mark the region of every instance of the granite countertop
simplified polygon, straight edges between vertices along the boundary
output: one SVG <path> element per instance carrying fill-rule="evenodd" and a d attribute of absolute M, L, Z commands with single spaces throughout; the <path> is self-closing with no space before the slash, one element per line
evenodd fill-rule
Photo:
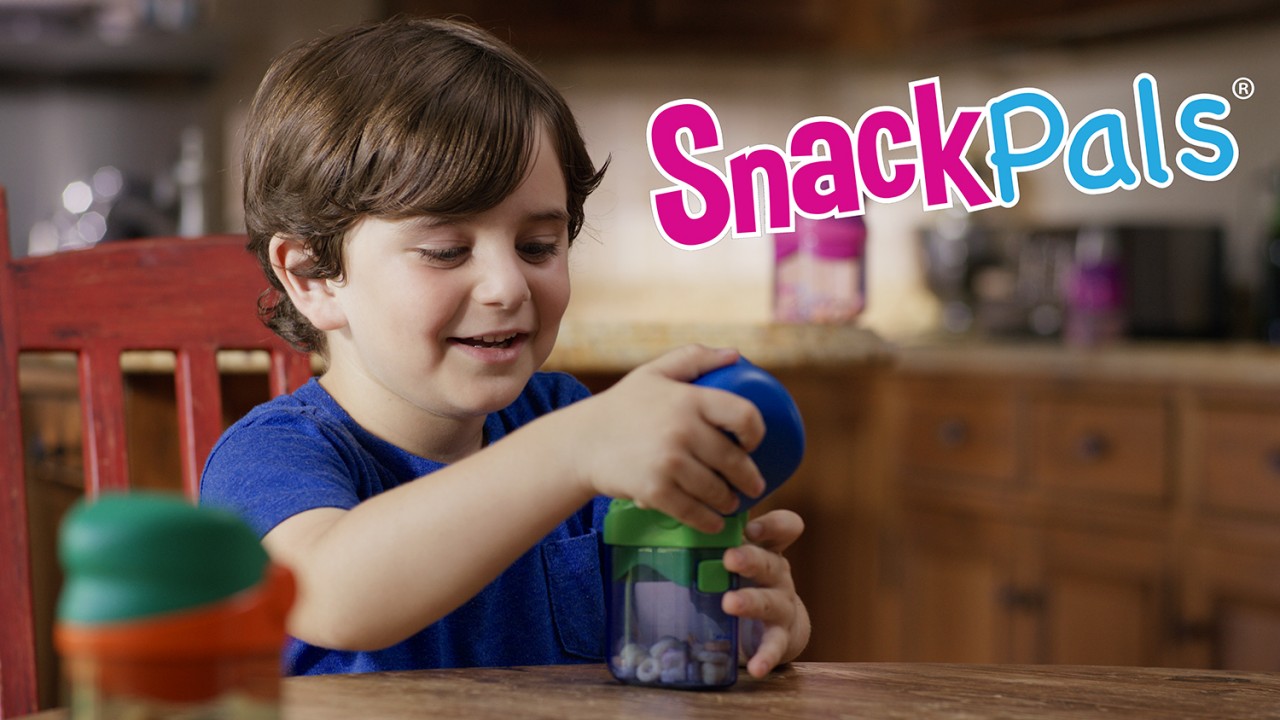
<path fill-rule="evenodd" d="M 895 353 L 896 366 L 903 371 L 913 373 L 979 373 L 987 375 L 1055 377 L 1061 379 L 1085 379 L 1124 382 L 1205 382 L 1239 385 L 1280 386 L 1280 347 L 1248 342 L 1195 342 L 1129 341 L 1093 348 L 1073 348 L 1054 341 L 995 339 L 960 340 L 931 338 L 897 342 Z"/>
<path fill-rule="evenodd" d="M 736 348 L 744 357 L 765 368 L 782 369 L 800 367 L 831 367 L 872 362 L 888 362 L 892 356 L 892 346 L 874 333 L 855 325 L 785 324 L 592 324 L 563 324 L 557 345 L 547 363 L 547 369 L 583 372 L 625 372 L 678 346 L 693 343 Z"/>

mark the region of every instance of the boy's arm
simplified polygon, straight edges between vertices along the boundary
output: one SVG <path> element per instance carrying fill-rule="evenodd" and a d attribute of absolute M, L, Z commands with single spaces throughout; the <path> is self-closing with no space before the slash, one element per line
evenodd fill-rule
<path fill-rule="evenodd" d="M 764 433 L 759 413 L 749 401 L 723 391 L 691 385 L 685 381 L 733 361 L 737 354 L 690 345 L 635 370 L 610 389 L 531 422 L 486 449 L 420 479 L 368 499 L 350 510 L 320 508 L 297 514 L 272 529 L 263 540 L 272 558 L 294 570 L 299 582 L 299 599 L 290 617 L 290 633 L 310 643 L 335 649 L 372 650 L 395 644 L 439 619 L 474 595 L 574 511 L 599 494 L 631 498 L 641 506 L 657 508 L 694 527 L 713 533 L 722 526 L 721 512 L 732 512 L 738 501 L 728 484 L 757 496 L 765 484 L 747 454 Z M 724 435 L 727 429 L 744 443 L 740 447 Z M 480 519 L 502 518 L 501 522 L 483 523 Z"/>

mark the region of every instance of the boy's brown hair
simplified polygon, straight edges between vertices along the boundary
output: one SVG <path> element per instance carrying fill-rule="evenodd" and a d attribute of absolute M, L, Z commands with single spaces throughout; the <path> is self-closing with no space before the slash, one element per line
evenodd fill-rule
<path fill-rule="evenodd" d="M 305 241 L 311 262 L 289 270 L 307 278 L 342 278 L 345 232 L 364 216 L 394 219 L 426 214 L 458 218 L 495 207 L 518 186 L 528 168 L 539 122 L 545 128 L 558 152 L 566 183 L 570 242 L 582 228 L 584 201 L 600 182 L 605 168 L 595 169 L 576 123 L 564 99 L 542 74 L 510 47 L 478 28 L 451 20 L 396 17 L 297 45 L 276 58 L 257 90 L 247 121 L 244 154 L 244 203 L 249 249 L 256 255 L 272 287 L 259 301 L 260 316 L 273 330 L 300 350 L 326 352 L 325 338 L 292 304 L 272 269 L 267 249 L 274 235 Z"/>

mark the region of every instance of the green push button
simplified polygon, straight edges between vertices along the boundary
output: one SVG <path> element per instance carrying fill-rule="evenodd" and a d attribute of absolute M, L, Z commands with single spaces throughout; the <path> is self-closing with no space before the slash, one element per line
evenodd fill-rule
<path fill-rule="evenodd" d="M 704 593 L 722 593 L 730 589 L 730 574 L 724 566 L 723 560 L 706 560 L 699 563 L 697 567 L 697 591 Z"/>

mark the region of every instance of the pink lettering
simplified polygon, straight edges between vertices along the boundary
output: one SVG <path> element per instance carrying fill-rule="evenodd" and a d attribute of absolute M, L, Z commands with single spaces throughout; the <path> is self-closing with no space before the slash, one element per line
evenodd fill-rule
<path fill-rule="evenodd" d="M 667 103 L 651 116 L 647 133 L 650 157 L 660 172 L 676 186 L 651 192 L 651 206 L 659 231 L 670 244 L 686 249 L 696 249 L 713 244 L 723 236 L 729 225 L 732 203 L 724 177 L 713 167 L 692 157 L 701 153 L 716 151 L 722 149 L 722 136 L 718 119 L 710 108 L 700 101 L 688 99 Z M 701 205 L 701 211 L 694 211 L 690 201 L 696 199 Z M 682 137 L 689 139 L 689 152 L 685 151 L 681 142 Z"/>
<path fill-rule="evenodd" d="M 793 172 L 791 189 L 796 209 L 803 214 L 812 217 L 821 217 L 854 215 L 862 212 L 861 196 L 853 147 L 853 134 L 846 124 L 834 118 L 819 117 L 809 119 L 793 128 L 787 146 L 791 158 L 814 158 L 800 163 Z M 825 156 L 818 154 L 818 146 L 826 147 Z"/>
<path fill-rule="evenodd" d="M 938 77 L 910 83 L 913 112 L 918 135 L 919 161 L 923 174 L 925 210 L 951 207 L 949 186 L 959 192 L 966 207 L 972 210 L 994 204 L 994 197 L 964 156 L 983 117 L 983 108 L 957 108 L 949 128 L 942 128 L 942 108 Z"/>

